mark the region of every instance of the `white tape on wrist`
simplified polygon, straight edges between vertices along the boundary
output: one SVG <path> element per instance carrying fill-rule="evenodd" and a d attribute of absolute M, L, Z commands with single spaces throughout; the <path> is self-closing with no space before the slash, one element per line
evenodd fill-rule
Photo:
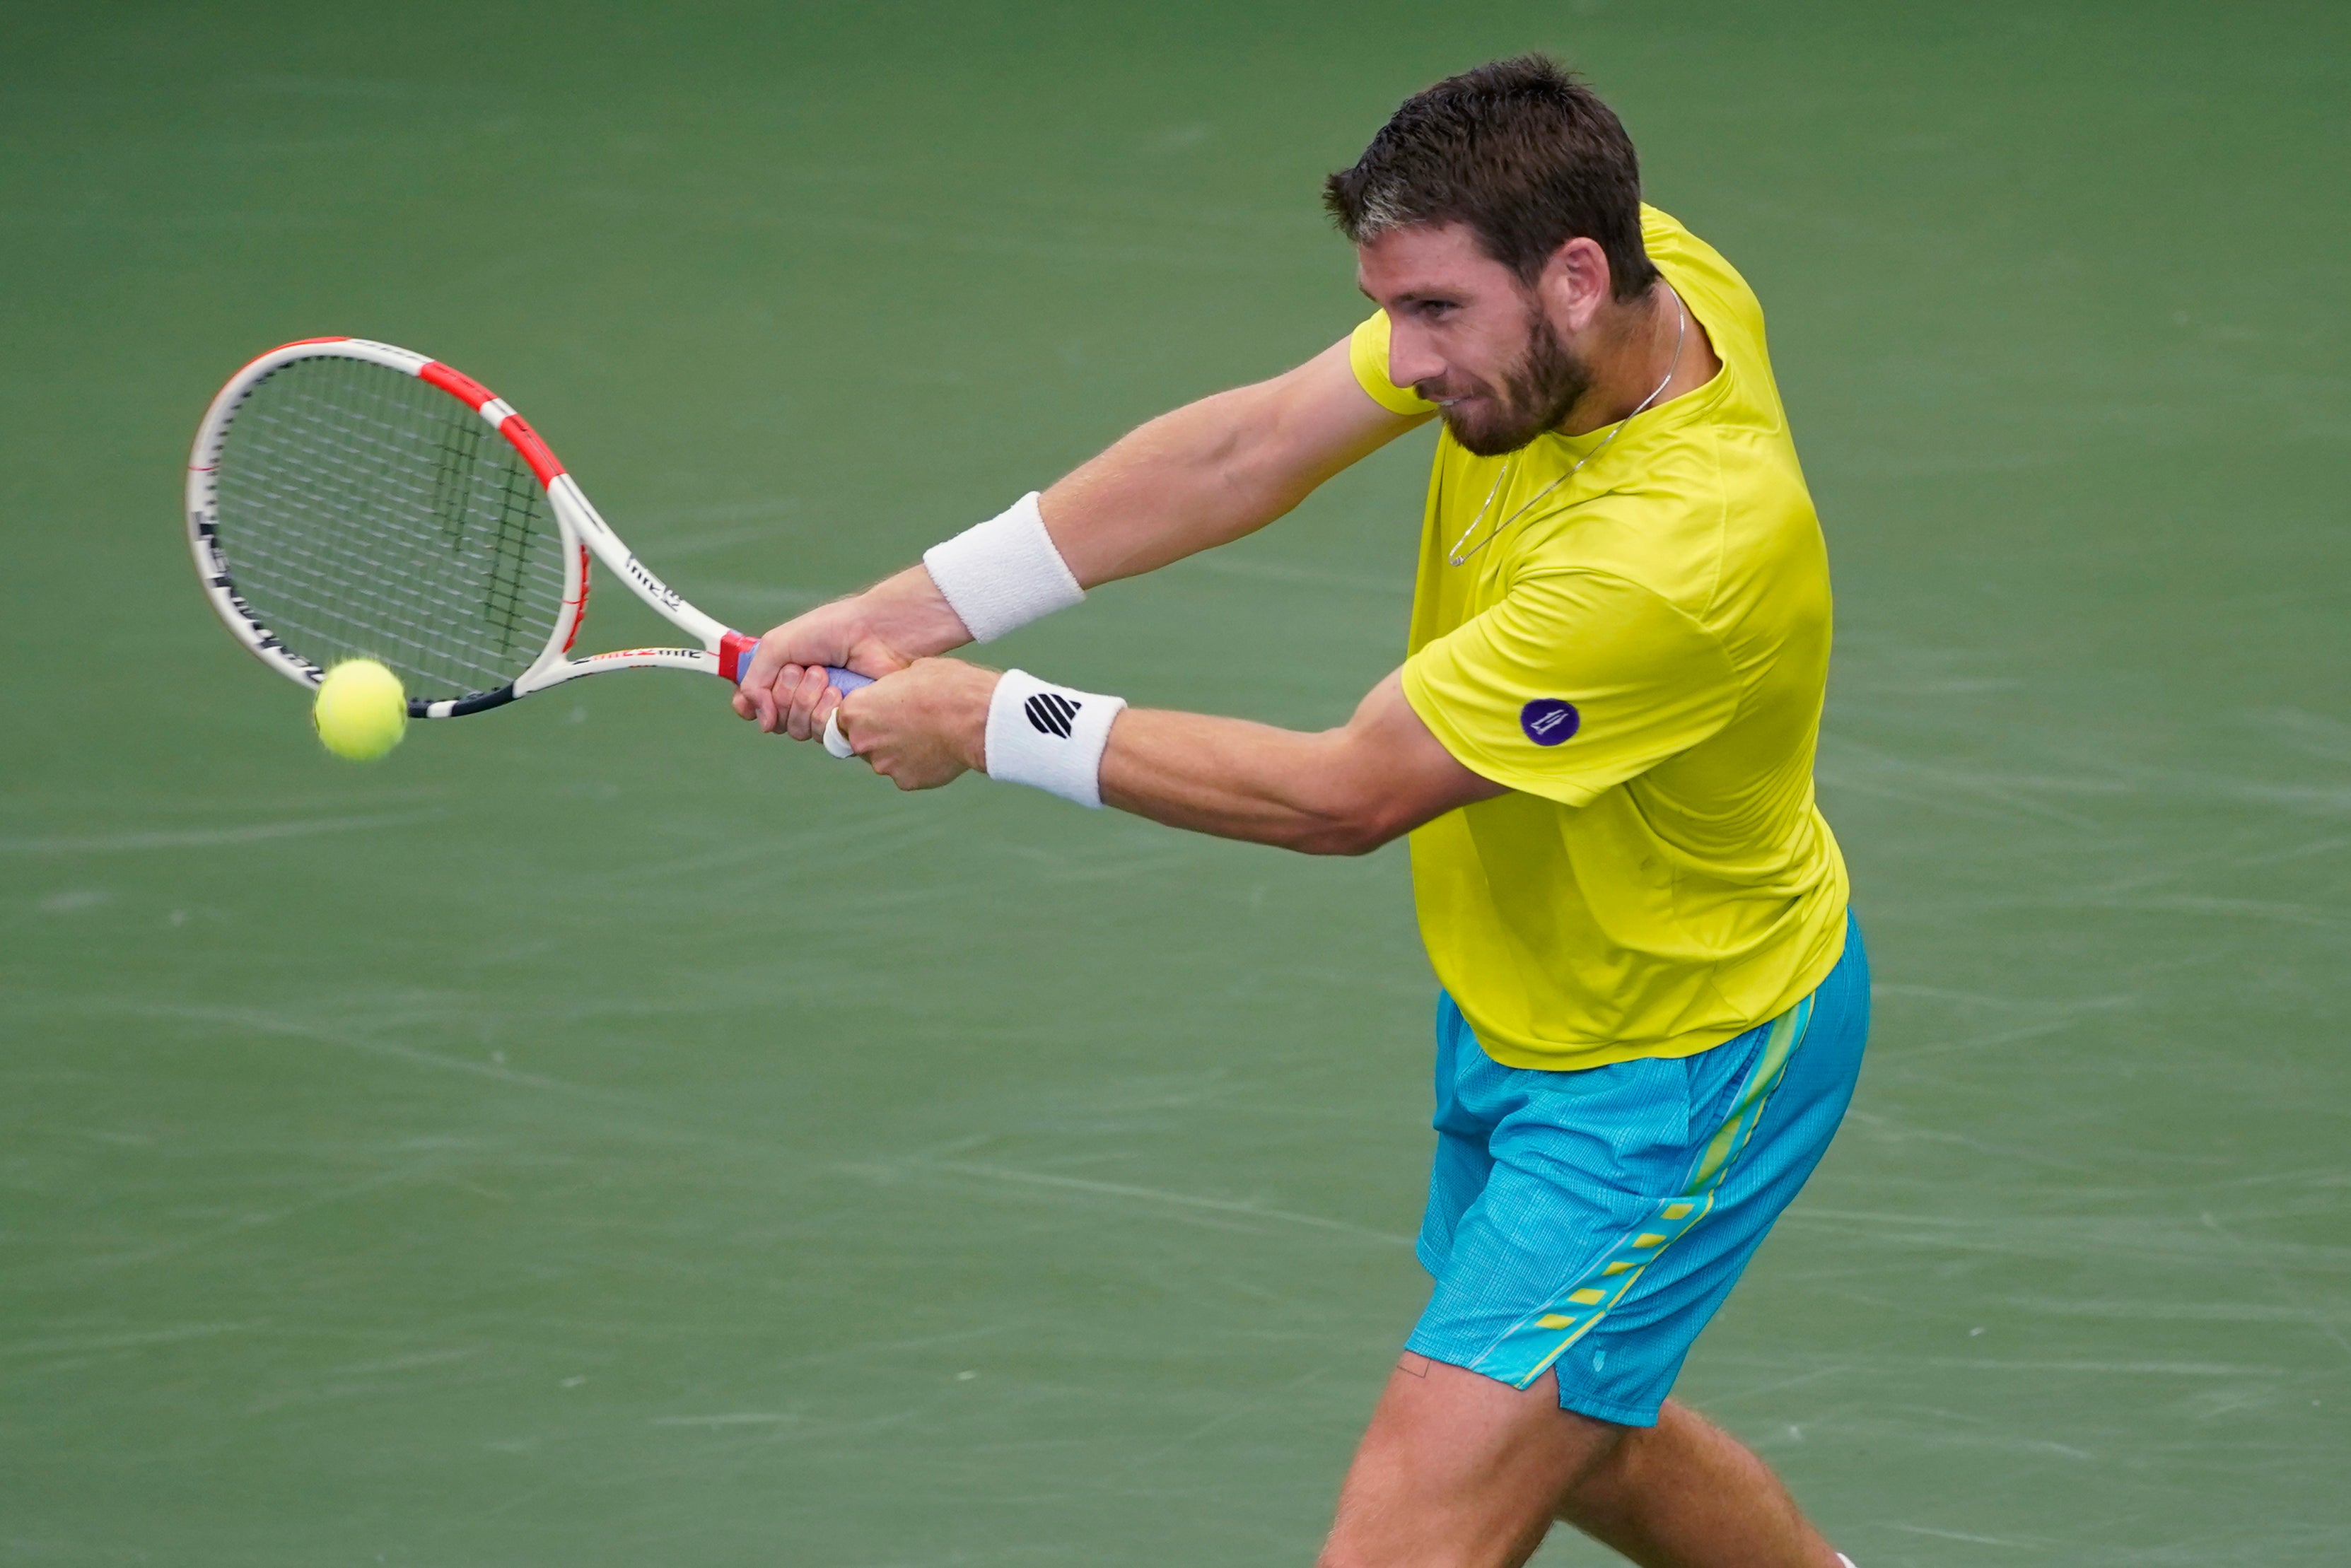
<path fill-rule="evenodd" d="M 1092 809 L 1101 808 L 1099 772 L 1113 719 L 1126 705 L 1124 699 L 1053 685 L 1015 668 L 1001 675 L 991 699 L 985 737 L 985 770 L 991 779 L 1040 788 Z"/>
<path fill-rule="evenodd" d="M 1039 494 L 1031 491 L 1005 512 L 930 549 L 922 559 L 933 580 L 976 642 L 987 643 L 1043 616 L 1081 602 L 1086 595 L 1051 540 L 1039 509 Z"/>

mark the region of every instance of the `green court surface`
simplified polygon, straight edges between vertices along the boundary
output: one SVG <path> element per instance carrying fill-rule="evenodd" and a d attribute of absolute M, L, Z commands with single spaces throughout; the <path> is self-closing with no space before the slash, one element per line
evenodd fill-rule
<path fill-rule="evenodd" d="M 1680 1392 L 1755 1444 L 1862 1568 L 2327 1566 L 2351 1561 L 2351 693 L 2346 690 L 2351 21 L 2340 5 L 0 5 L 0 524 L 6 537 L 6 740 L 0 744 L 0 1562 L 30 1564 L 1302 1564 L 1424 1284 L 1408 1249 L 1425 1176 L 1429 1006 L 1400 850 L 1331 863 L 1207 841 L 975 779 L 919 798 L 736 724 L 716 683 L 632 674 L 415 733 L 373 769 L 321 756 L 297 690 L 238 653 L 196 594 L 176 519 L 184 446 L 204 399 L 244 357 L 289 337 L 349 331 L 448 358 L 528 413 L 636 549 L 707 609 L 760 627 L 893 567 L 1176 401 L 1280 369 L 1341 336 L 1364 309 L 1315 193 L 1407 91 L 1487 57 L 1544 46 L 1587 68 L 1644 148 L 1650 195 L 1729 254 L 1757 285 L 1838 574 L 1839 645 L 1820 772 L 1878 964 L 1873 1060 L 1841 1140 L 1690 1361 Z M 1324 726 L 1399 658 L 1427 434 L 1333 484 L 1283 526 L 1019 634 L 1003 658 L 1132 700 Z M 656 626 L 608 582 L 586 640 L 646 641 Z M 1607 1560 L 1562 1537 L 1542 1563 Z"/>

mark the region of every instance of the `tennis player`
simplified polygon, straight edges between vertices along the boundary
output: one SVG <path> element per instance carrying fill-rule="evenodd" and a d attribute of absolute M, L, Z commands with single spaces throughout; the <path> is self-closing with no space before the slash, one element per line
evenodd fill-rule
<path fill-rule="evenodd" d="M 1579 79 L 1536 56 L 1453 77 L 1408 99 L 1324 193 L 1376 311 L 1343 341 L 1275 380 L 1212 396 L 1146 423 L 1044 492 L 925 553 L 923 564 L 769 632 L 736 700 L 743 716 L 804 740 L 825 730 L 904 789 L 935 788 L 971 769 L 1196 831 L 1319 853 L 1361 853 L 1408 833 L 1420 928 L 1437 977 L 1435 1161 L 1416 1249 L 1436 1284 L 1344 1480 L 1322 1563 L 1332 1568 L 1519 1564 L 1562 1519 L 1648 1568 L 1833 1568 L 1844 1562 L 1753 1453 L 1667 1395 L 1691 1344 L 1823 1152 L 1852 1094 L 1867 1029 L 1869 980 L 1839 850 L 1815 805 L 1813 769 L 1831 641 L 1825 549 L 1773 381 L 1758 299 L 1723 256 L 1641 198 L 1635 153 L 1616 117 Z M 1229 718 L 1129 708 L 1120 698 L 935 656 L 1078 601 L 1086 590 L 1238 538 L 1279 518 L 1330 476 L 1434 417 L 1439 421 L 1406 658 L 1338 728 L 1305 735 Z M 882 677 L 842 700 L 824 685 L 827 663 Z"/>

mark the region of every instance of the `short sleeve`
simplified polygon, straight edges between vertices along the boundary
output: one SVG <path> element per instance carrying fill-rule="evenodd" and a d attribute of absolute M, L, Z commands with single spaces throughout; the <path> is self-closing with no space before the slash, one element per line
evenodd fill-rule
<path fill-rule="evenodd" d="M 1388 378 L 1390 323 L 1384 311 L 1375 313 L 1354 329 L 1350 340 L 1350 360 L 1353 373 L 1365 392 L 1383 406 L 1401 415 L 1421 415 L 1435 412 L 1436 404 L 1419 397 L 1408 388 L 1397 386 Z"/>
<path fill-rule="evenodd" d="M 1736 673 L 1715 637 L 1665 599 L 1631 580 L 1606 573 L 1572 570 L 1531 574 L 1489 609 L 1417 651 L 1404 666 L 1404 690 L 1414 709 L 1449 752 L 1472 770 L 1497 783 L 1576 807 L 1708 738 L 1728 723 L 1740 696 Z"/>

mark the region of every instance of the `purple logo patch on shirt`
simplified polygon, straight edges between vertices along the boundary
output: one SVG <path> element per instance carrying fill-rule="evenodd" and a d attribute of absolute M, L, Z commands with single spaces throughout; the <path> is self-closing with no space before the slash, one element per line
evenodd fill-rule
<path fill-rule="evenodd" d="M 1572 704 L 1558 698 L 1538 698 L 1525 704 L 1520 714 L 1520 727 L 1531 741 L 1539 746 L 1548 747 L 1559 745 L 1576 734 L 1580 727 L 1580 714 Z"/>

